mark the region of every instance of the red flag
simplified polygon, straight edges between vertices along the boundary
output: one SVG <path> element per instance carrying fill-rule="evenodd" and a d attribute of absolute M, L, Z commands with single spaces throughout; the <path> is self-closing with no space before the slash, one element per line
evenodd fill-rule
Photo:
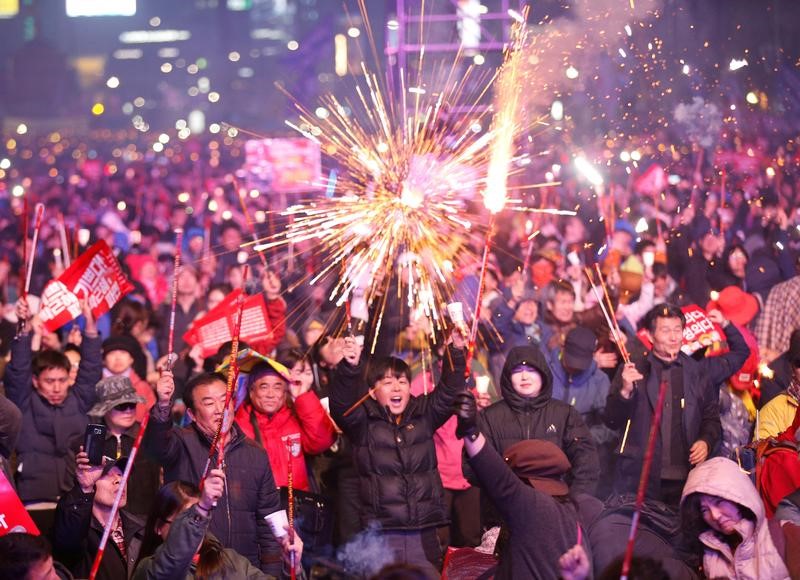
<path fill-rule="evenodd" d="M 29 533 L 35 535 L 39 535 L 40 533 L 37 527 L 24 507 L 18 496 L 3 472 L 0 470 L 0 537 L 9 533 Z"/>
<path fill-rule="evenodd" d="M 654 163 L 636 180 L 634 187 L 635 191 L 648 194 L 655 194 L 660 193 L 665 190 L 668 184 L 667 174 L 662 166 Z"/>
<path fill-rule="evenodd" d="M 183 337 L 184 341 L 191 346 L 199 344 L 202 350 L 201 356 L 206 357 L 216 353 L 219 347 L 224 343 L 232 340 L 235 324 L 236 310 L 233 306 L 241 292 L 240 288 L 231 293 L 218 305 L 201 318 L 194 321 Z M 263 294 L 259 293 L 250 297 L 245 300 L 242 315 L 240 340 L 253 343 L 268 339 L 273 331 L 267 314 L 266 305 Z"/>
<path fill-rule="evenodd" d="M 126 294 L 134 288 L 123 274 L 119 264 L 106 242 L 101 240 L 84 252 L 59 278 L 48 283 L 43 292 L 40 316 L 48 330 L 54 331 L 81 314 L 78 296 L 85 296 L 95 318 L 99 317 L 108 311 Z"/>

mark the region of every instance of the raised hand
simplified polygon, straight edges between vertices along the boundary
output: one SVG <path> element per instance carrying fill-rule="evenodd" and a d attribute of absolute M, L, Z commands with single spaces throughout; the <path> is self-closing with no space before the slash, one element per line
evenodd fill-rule
<path fill-rule="evenodd" d="M 453 411 L 457 419 L 456 437 L 460 438 L 469 437 L 471 438 L 479 434 L 477 419 L 477 404 L 475 399 L 471 393 L 467 392 L 457 394 L 453 407 Z"/>
<path fill-rule="evenodd" d="M 225 487 L 225 474 L 223 470 L 219 469 L 211 469 L 204 481 L 199 502 L 199 507 L 208 512 L 212 510 L 216 506 L 218 501 L 224 493 Z"/>
<path fill-rule="evenodd" d="M 83 493 L 88 494 L 93 492 L 97 481 L 102 477 L 103 469 L 102 465 L 96 466 L 90 464 L 88 455 L 84 450 L 82 445 L 78 454 L 76 454 L 76 479 Z"/>
<path fill-rule="evenodd" d="M 174 378 L 172 372 L 168 370 L 163 370 L 156 384 L 156 388 L 157 400 L 160 405 L 162 405 L 170 403 L 175 390 Z"/>

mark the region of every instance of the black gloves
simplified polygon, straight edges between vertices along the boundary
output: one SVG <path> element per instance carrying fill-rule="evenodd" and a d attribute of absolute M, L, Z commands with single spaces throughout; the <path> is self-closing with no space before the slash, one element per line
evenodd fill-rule
<path fill-rule="evenodd" d="M 467 437 L 472 441 L 476 440 L 480 432 L 477 422 L 477 405 L 474 396 L 468 392 L 462 392 L 457 395 L 454 404 L 454 413 L 457 418 L 457 422 L 456 437 L 461 438 Z"/>

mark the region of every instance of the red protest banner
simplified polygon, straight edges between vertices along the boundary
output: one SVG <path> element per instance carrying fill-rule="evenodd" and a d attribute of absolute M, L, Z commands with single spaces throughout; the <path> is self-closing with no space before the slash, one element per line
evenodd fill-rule
<path fill-rule="evenodd" d="M 0 537 L 9 533 L 28 533 L 39 536 L 40 532 L 21 502 L 14 489 L 2 471 L 0 471 Z"/>
<path fill-rule="evenodd" d="M 48 330 L 54 331 L 81 314 L 78 296 L 86 296 L 90 308 L 96 318 L 105 313 L 118 302 L 121 297 L 131 291 L 133 287 L 123 274 L 120 266 L 107 243 L 101 240 L 84 252 L 59 278 L 48 283 L 43 292 L 40 316 Z"/>
<path fill-rule="evenodd" d="M 216 353 L 219 347 L 224 343 L 232 340 L 237 310 L 233 307 L 241 291 L 240 289 L 231 293 L 218 305 L 204 316 L 194 322 L 183 336 L 184 341 L 190 346 L 199 345 L 202 350 L 201 355 L 206 357 Z M 245 300 L 242 315 L 240 340 L 254 343 L 268 339 L 272 331 L 263 294 L 259 293 L 250 297 Z"/>

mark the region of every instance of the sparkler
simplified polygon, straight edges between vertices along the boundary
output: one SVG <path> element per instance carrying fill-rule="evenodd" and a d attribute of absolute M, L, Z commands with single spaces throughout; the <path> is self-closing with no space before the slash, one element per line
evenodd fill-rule
<path fill-rule="evenodd" d="M 339 275 L 328 297 L 340 307 L 357 287 L 363 287 L 366 304 L 375 307 L 370 352 L 374 351 L 393 281 L 397 281 L 396 297 L 404 310 L 424 312 L 436 328 L 444 326 L 442 308 L 453 294 L 452 273 L 475 258 L 465 244 L 468 233 L 486 232 L 489 253 L 495 217 L 486 225 L 486 213 L 474 209 L 468 202 L 480 193 L 491 216 L 502 210 L 508 201 L 507 179 L 524 171 L 512 162 L 523 134 L 541 121 L 527 122 L 520 95 L 525 21 L 523 17 L 504 56 L 503 66 L 495 72 L 471 65 L 462 70 L 463 55 L 459 54 L 450 67 L 440 66 L 432 83 L 422 77 L 422 59 L 412 71 L 400 70 L 399 78 L 388 82 L 361 63 L 361 76 L 356 79 L 354 97 L 342 100 L 330 94 L 321 100 L 329 115 L 318 119 L 311 108 L 295 102 L 300 119 L 286 123 L 317 143 L 338 168 L 334 183 L 329 180 L 326 197 L 289 207 L 282 213 L 290 221 L 284 230 L 252 244 L 257 252 L 313 241 L 315 254 L 322 257 L 321 267 L 309 281 L 312 286 L 330 274 Z M 480 102 L 491 89 L 495 89 L 495 113 L 487 133 L 475 128 L 489 125 L 489 111 Z M 455 115 L 453 109 L 469 113 Z"/>

